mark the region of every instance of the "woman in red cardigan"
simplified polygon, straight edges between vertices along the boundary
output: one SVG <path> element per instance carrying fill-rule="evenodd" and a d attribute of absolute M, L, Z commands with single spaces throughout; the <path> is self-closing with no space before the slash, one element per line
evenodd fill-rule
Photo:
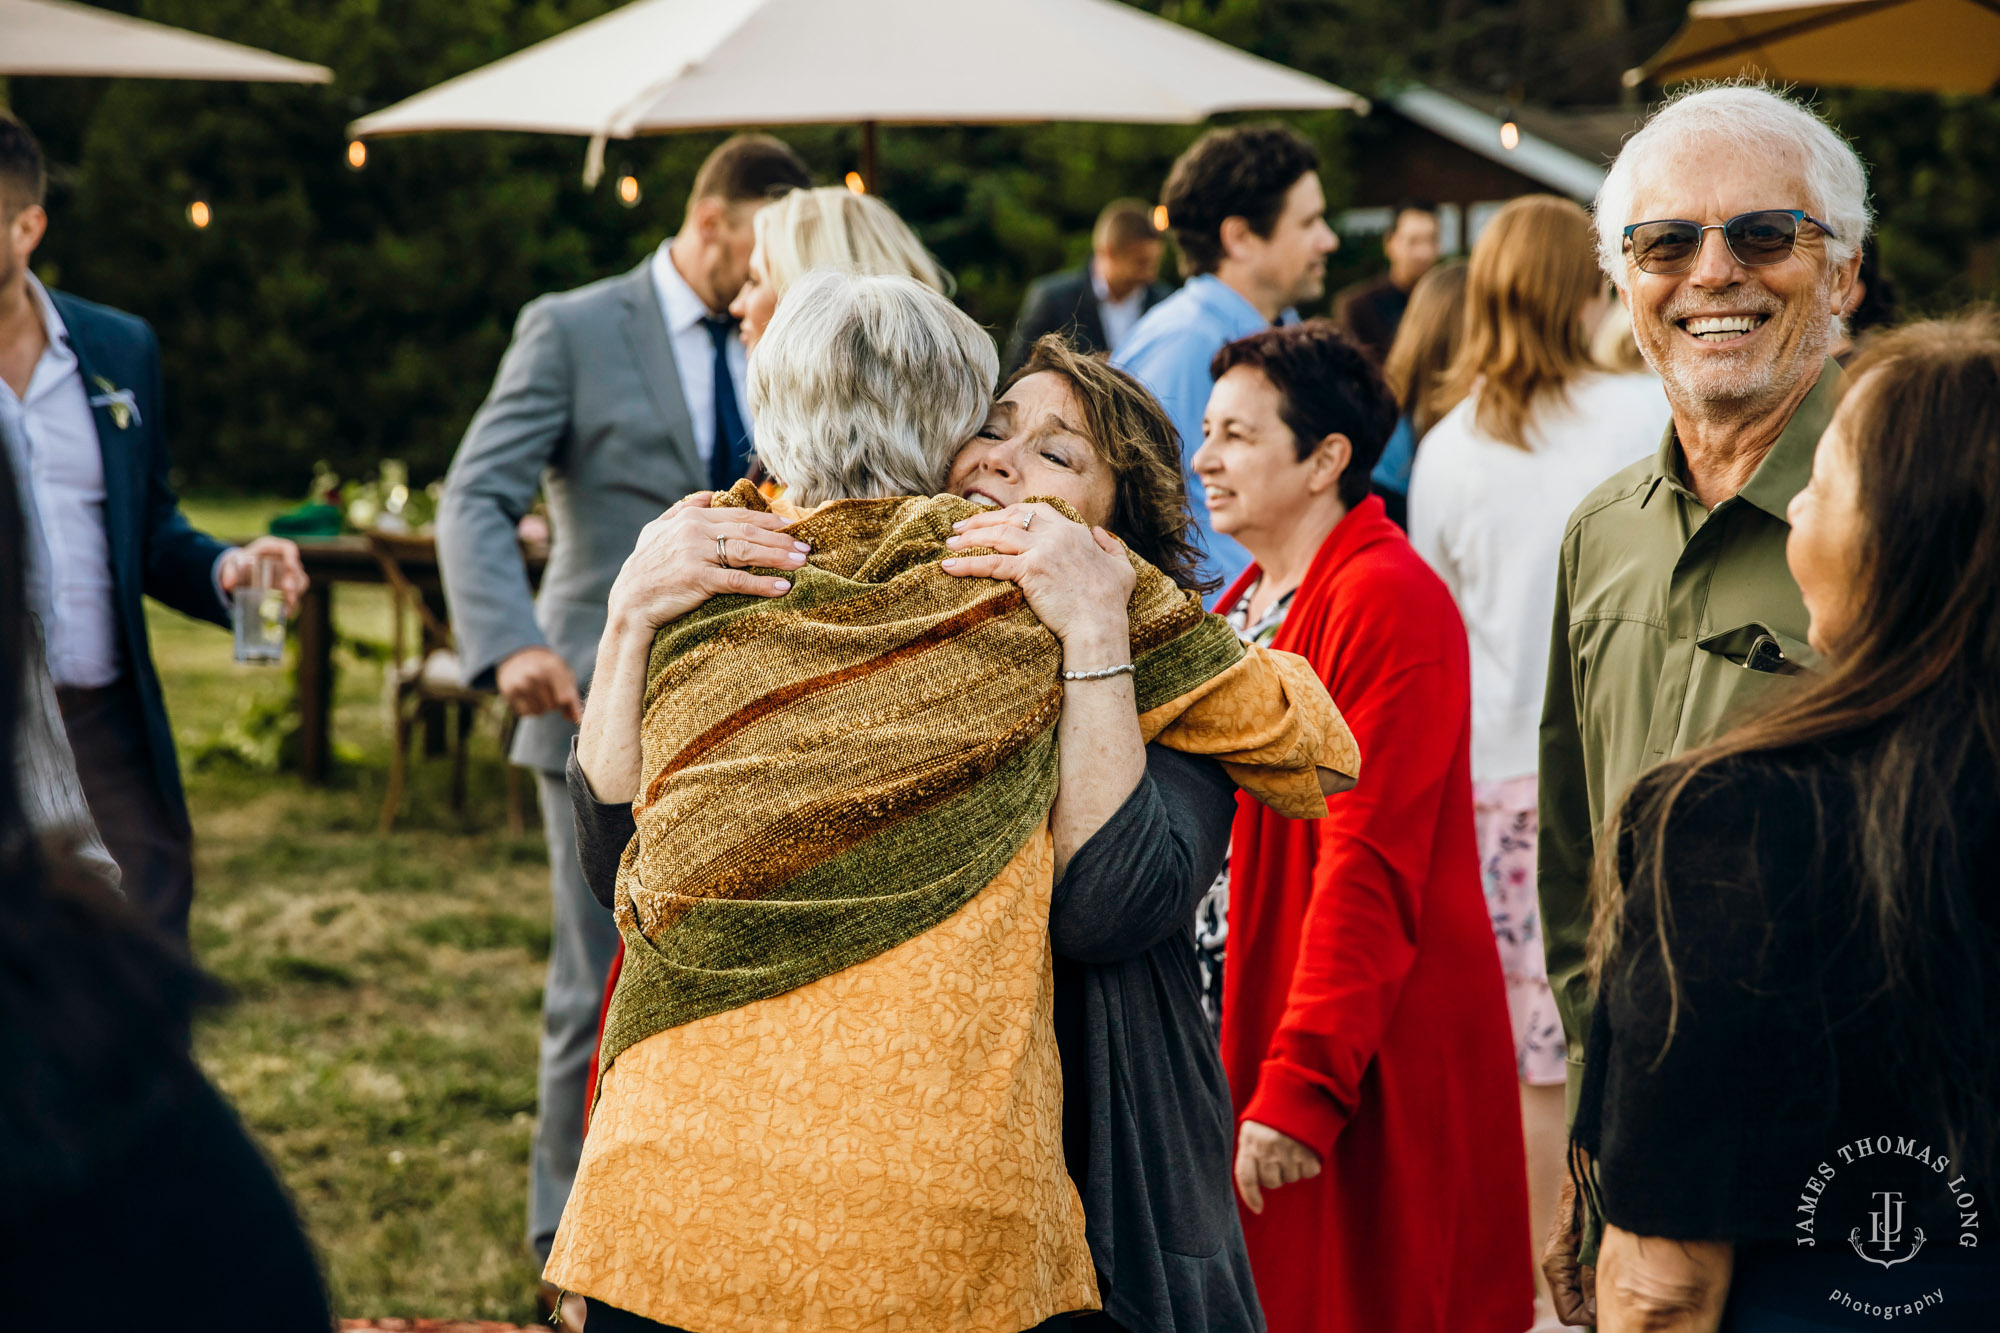
<path fill-rule="evenodd" d="M 1342 708 L 1362 751 L 1360 783 L 1319 821 L 1285 821 L 1248 802 L 1238 811 L 1229 864 L 1198 924 L 1239 1125 L 1236 1176 L 1255 1279 L 1274 1333 L 1521 1333 L 1533 1322 L 1527 1196 L 1512 1040 L 1501 969 L 1480 885 L 1471 801 L 1468 654 L 1463 624 L 1450 595 L 1367 491 L 1368 476 L 1396 420 L 1393 404 L 1373 366 L 1322 320 L 1252 335 L 1218 352 L 1201 448 L 1192 461 L 1216 528 L 1243 543 L 1256 559 L 1220 604 L 1244 637 L 1309 658 Z"/>

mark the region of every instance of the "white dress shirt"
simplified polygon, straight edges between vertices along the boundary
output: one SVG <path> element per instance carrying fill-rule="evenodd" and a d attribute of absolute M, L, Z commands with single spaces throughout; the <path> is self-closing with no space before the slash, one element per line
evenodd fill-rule
<path fill-rule="evenodd" d="M 1531 414 L 1527 434 L 1532 450 L 1517 449 L 1482 432 L 1475 423 L 1476 393 L 1442 417 L 1416 448 L 1408 505 L 1410 541 L 1451 590 L 1465 621 L 1470 649 L 1472 697 L 1472 778 L 1480 783 L 1533 774 L 1538 769 L 1538 735 L 1544 697 L 1561 541 L 1572 512 L 1595 487 L 1620 469 L 1657 451 L 1671 415 L 1660 381 L 1651 374 L 1591 373 L 1570 382 L 1566 401 L 1544 400 Z"/>
<path fill-rule="evenodd" d="M 674 239 L 670 237 L 659 246 L 651 260 L 651 273 L 681 383 L 684 401 L 691 417 L 697 449 L 705 463 L 712 457 L 716 432 L 714 386 L 714 344 L 704 321 L 712 314 L 674 266 L 669 252 Z M 753 424 L 744 394 L 747 358 L 739 332 L 731 331 L 725 345 L 725 356 L 737 396 L 739 415 L 747 431 Z"/>
<path fill-rule="evenodd" d="M 93 688 L 114 684 L 121 672 L 116 605 L 104 511 L 106 495 L 103 459 L 86 388 L 66 328 L 43 285 L 30 272 L 26 280 L 43 322 L 48 344 L 34 369 L 24 397 L 0 380 L 0 410 L 15 414 L 27 455 L 24 502 L 35 504 L 48 563 L 46 572 L 52 618 L 47 627 L 49 672 L 57 686 Z"/>
<path fill-rule="evenodd" d="M 1146 286 L 1142 283 L 1121 300 L 1110 300 L 1108 285 L 1100 274 L 1097 262 L 1094 256 L 1089 265 L 1090 279 L 1098 303 L 1101 323 L 1105 334 L 1107 354 L 1115 352 L 1142 315 Z"/>

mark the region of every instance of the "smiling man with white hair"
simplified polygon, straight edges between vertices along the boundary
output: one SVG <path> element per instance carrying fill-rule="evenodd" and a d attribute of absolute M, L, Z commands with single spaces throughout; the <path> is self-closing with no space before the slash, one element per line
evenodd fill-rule
<path fill-rule="evenodd" d="M 1811 109 L 1758 84 L 1698 87 L 1666 104 L 1629 140 L 1606 178 L 1595 207 L 1600 261 L 1628 307 L 1640 352 L 1664 381 L 1674 417 L 1657 454 L 1603 482 L 1572 515 L 1564 538 L 1540 750 L 1538 879 L 1549 974 L 1568 1036 L 1571 1106 L 1580 1085 L 1593 999 L 1584 964 L 1591 921 L 1588 890 L 1597 832 L 1636 777 L 1657 762 L 1712 740 L 1739 714 L 1785 682 L 1808 656 L 1804 602 L 1786 567 L 1787 505 L 1808 480 L 1814 448 L 1833 413 L 1841 373 L 1828 357 L 1870 220 L 1865 169 L 1849 144 Z M 1552 1244 L 1545 1265 L 1565 1322 L 1588 1323 L 1593 1280 L 1572 1239 Z"/>

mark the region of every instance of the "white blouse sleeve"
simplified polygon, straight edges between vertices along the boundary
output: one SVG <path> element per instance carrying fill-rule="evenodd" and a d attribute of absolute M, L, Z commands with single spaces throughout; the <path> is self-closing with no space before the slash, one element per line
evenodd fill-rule
<path fill-rule="evenodd" d="M 1412 471 L 1407 510 L 1409 540 L 1418 553 L 1439 576 L 1457 600 L 1463 587 L 1450 553 L 1448 535 L 1452 526 L 1456 486 L 1449 472 L 1449 460 L 1442 456 L 1451 450 L 1453 439 L 1449 420 L 1437 423 L 1418 448 Z"/>

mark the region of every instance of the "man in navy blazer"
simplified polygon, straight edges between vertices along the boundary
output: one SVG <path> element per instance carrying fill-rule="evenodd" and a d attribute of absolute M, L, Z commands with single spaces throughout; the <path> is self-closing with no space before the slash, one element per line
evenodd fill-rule
<path fill-rule="evenodd" d="M 92 815 L 121 872 L 124 892 L 150 917 L 185 943 L 192 893 L 191 830 L 161 686 L 151 658 L 142 598 L 147 595 L 184 614 L 227 626 L 230 594 L 261 557 L 275 561 L 290 604 L 307 584 L 295 545 L 274 537 L 235 548 L 191 528 L 169 484 L 159 346 L 152 329 L 140 318 L 45 288 L 26 267 L 47 226 L 42 152 L 27 127 L 0 113 L 0 439 L 14 456 L 30 550 L 31 583 L 63 718 Z"/>
<path fill-rule="evenodd" d="M 1157 279 L 1165 244 L 1151 208 L 1136 199 L 1118 199 L 1107 205 L 1098 216 L 1092 235 L 1092 256 L 1083 266 L 1035 279 L 1027 291 L 1007 351 L 1003 374 L 1011 375 L 1027 358 L 1034 342 L 1044 334 L 1061 331 L 1080 352 L 1111 354 L 1143 314 L 1172 293 L 1172 286 Z"/>

